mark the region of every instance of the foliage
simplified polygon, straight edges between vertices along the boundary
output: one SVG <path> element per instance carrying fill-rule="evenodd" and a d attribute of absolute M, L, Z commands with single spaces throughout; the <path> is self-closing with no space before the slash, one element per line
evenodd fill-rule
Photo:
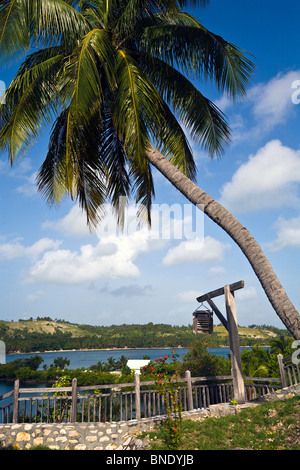
<path fill-rule="evenodd" d="M 244 351 L 241 356 L 242 362 L 243 372 L 245 376 L 254 377 L 270 377 L 279 378 L 280 376 L 279 366 L 278 362 L 277 355 L 281 354 L 285 357 L 287 357 L 293 353 L 292 344 L 294 340 L 290 337 L 283 334 L 269 340 L 269 347 L 268 349 L 257 346 L 254 346 L 250 349 Z"/>
<path fill-rule="evenodd" d="M 122 348 L 126 347 L 133 348 L 156 348 L 168 347 L 173 348 L 178 346 L 189 347 L 192 343 L 195 336 L 191 325 L 181 326 L 149 323 L 145 325 L 130 324 L 103 326 L 96 326 L 80 324 L 75 325 L 57 320 L 55 330 L 52 334 L 42 331 L 44 321 L 55 322 L 47 317 L 47 321 L 42 318 L 38 320 L 24 321 L 20 323 L 20 327 L 12 327 L 15 323 L 0 321 L 0 339 L 5 342 L 7 352 L 17 351 L 22 352 L 48 351 L 52 350 Z M 227 332 L 221 333 L 215 332 L 211 335 L 201 335 L 201 339 L 206 341 L 208 347 L 228 346 L 229 341 Z M 258 329 L 258 338 L 253 338 L 253 329 L 248 335 L 240 335 L 240 345 L 265 345 L 269 336 Z M 66 331 L 61 331 L 60 324 L 71 328 Z M 285 330 L 278 330 L 278 334 L 285 335 Z M 266 327 L 271 331 L 273 327 Z"/>
<path fill-rule="evenodd" d="M 149 148 L 154 145 L 167 156 L 173 164 L 189 177 L 195 179 L 196 169 L 192 151 L 182 126 L 188 130 L 191 138 L 212 156 L 222 154 L 230 140 L 230 129 L 224 114 L 193 85 L 194 79 L 212 81 L 220 91 L 235 99 L 245 95 L 254 67 L 246 52 L 206 28 L 195 18 L 181 9 L 187 2 L 173 0 L 133 2 L 129 0 L 87 1 L 72 1 L 6 0 L 0 6 L 0 60 L 5 64 L 26 56 L 5 95 L 5 104 L 0 107 L 0 150 L 7 151 L 12 163 L 35 143 L 43 130 L 52 124 L 48 153 L 37 177 L 39 190 L 50 204 L 58 204 L 66 195 L 77 201 L 85 212 L 89 223 L 95 226 L 103 216 L 101 208 L 105 202 L 110 201 L 118 215 L 118 220 L 122 225 L 122 208 L 118 197 L 133 196 L 139 205 L 138 214 L 140 219 L 150 221 L 150 212 L 154 189 L 150 165 L 146 157 Z M 199 0 L 194 3 L 204 6 L 209 1 Z"/>
<path fill-rule="evenodd" d="M 176 356 L 173 350 L 172 355 L 161 357 L 156 360 L 157 364 L 157 369 L 161 372 L 157 372 L 156 384 L 158 387 L 160 395 L 162 396 L 165 404 L 167 417 L 161 426 L 161 431 L 163 438 L 168 450 L 177 450 L 181 444 L 182 436 L 182 418 L 181 413 L 182 407 L 179 396 L 180 390 L 179 381 L 180 377 L 177 371 L 178 367 Z M 168 365 L 166 361 L 172 358 L 173 363 Z"/>
<path fill-rule="evenodd" d="M 70 365 L 70 360 L 69 360 L 66 358 L 58 357 L 54 359 L 53 363 L 54 367 L 61 369 L 65 369 L 66 366 Z"/>
<path fill-rule="evenodd" d="M 208 376 L 229 375 L 231 368 L 229 359 L 224 358 L 216 355 L 211 354 L 207 349 L 207 343 L 203 340 L 195 339 L 192 345 L 187 354 L 184 355 L 181 365 L 181 371 L 190 370 L 191 374 L 195 377 Z"/>

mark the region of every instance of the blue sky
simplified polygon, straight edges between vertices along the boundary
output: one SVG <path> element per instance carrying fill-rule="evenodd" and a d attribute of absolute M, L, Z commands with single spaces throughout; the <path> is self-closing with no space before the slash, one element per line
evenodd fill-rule
<path fill-rule="evenodd" d="M 240 325 L 265 324 L 283 326 L 270 305 L 248 262 L 240 250 L 225 233 L 207 218 L 198 220 L 185 199 L 155 171 L 156 196 L 154 210 L 154 221 L 163 204 L 174 205 L 177 239 L 158 238 L 155 225 L 151 237 L 145 230 L 134 231 L 134 222 L 123 236 L 117 236 L 114 225 L 108 225 L 109 229 L 90 234 L 76 205 L 67 199 L 59 208 L 50 208 L 36 191 L 34 177 L 47 152 L 47 134 L 11 169 L 5 154 L 0 155 L 0 319 L 11 320 L 40 316 L 49 316 L 73 322 L 100 325 L 131 323 L 145 324 L 149 322 L 185 325 L 192 323 L 192 313 L 198 305 L 195 299 L 198 295 L 239 280 L 245 280 L 245 288 L 236 293 L 238 321 Z M 231 210 L 250 231 L 261 245 L 296 308 L 300 311 L 299 269 L 300 263 L 300 105 L 296 104 L 299 97 L 300 81 L 299 24 L 300 5 L 293 0 L 271 0 L 244 2 L 233 0 L 211 0 L 211 5 L 205 9 L 190 9 L 206 27 L 253 54 L 256 72 L 245 100 L 235 105 L 213 88 L 199 83 L 200 89 L 226 113 L 232 129 L 232 142 L 222 159 L 212 161 L 200 149 L 193 146 L 197 163 L 199 186 Z M 0 80 L 8 84 L 13 76 L 13 69 L 0 69 Z M 224 313 L 224 298 L 219 298 L 216 303 Z M 183 226 L 187 239 L 179 237 Z"/>

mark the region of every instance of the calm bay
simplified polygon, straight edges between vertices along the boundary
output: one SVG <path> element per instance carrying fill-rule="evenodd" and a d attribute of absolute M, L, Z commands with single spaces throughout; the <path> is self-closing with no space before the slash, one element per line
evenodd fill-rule
<path fill-rule="evenodd" d="M 48 368 L 52 364 L 55 358 L 60 357 L 67 358 L 70 362 L 69 369 L 87 369 L 91 366 L 97 364 L 98 361 L 105 363 L 110 356 L 117 361 L 122 355 L 129 359 L 143 359 L 145 355 L 152 360 L 154 360 L 159 357 L 171 354 L 173 349 L 178 356 L 178 361 L 182 360 L 183 356 L 188 352 L 189 348 L 167 348 L 145 349 L 131 349 L 126 349 L 92 350 L 50 351 L 52 352 L 10 354 L 6 356 L 6 363 L 10 362 L 17 359 L 28 358 L 37 354 L 44 360 L 40 367 L 41 369 L 45 364 Z M 230 350 L 228 347 L 221 347 L 219 348 L 207 348 L 211 353 L 219 356 L 228 357 Z M 13 389 L 13 382 L 0 382 L 0 396 Z M 44 386 L 41 384 L 36 384 L 36 386 Z M 24 383 L 23 387 L 27 387 Z M 32 384 L 28 386 L 32 387 Z"/>

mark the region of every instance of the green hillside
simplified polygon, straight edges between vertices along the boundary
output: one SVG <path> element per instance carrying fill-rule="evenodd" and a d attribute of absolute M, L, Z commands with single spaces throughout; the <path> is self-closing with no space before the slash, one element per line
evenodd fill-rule
<path fill-rule="evenodd" d="M 187 326 L 177 326 L 149 323 L 145 325 L 129 324 L 106 326 L 97 326 L 71 323 L 61 320 L 52 320 L 49 316 L 35 319 L 14 321 L 9 322 L 0 320 L 0 340 L 5 342 L 7 352 L 19 351 L 26 352 L 77 349 L 133 348 L 178 347 L 189 347 L 195 336 L 191 325 Z M 269 339 L 280 334 L 288 334 L 286 330 L 281 330 L 275 327 L 250 325 L 252 327 L 239 327 L 240 345 L 268 344 Z M 209 347 L 228 346 L 228 335 L 224 327 L 220 325 L 214 327 L 214 334 L 200 336 L 207 341 Z"/>

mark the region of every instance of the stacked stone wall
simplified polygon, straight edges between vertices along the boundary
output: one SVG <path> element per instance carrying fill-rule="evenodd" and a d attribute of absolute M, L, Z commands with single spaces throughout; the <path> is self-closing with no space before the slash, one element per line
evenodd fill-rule
<path fill-rule="evenodd" d="M 45 446 L 57 450 L 141 450 L 147 448 L 147 443 L 138 438 L 140 432 L 149 430 L 160 424 L 165 417 L 163 415 L 152 418 L 113 423 L 96 423 L 92 424 L 84 423 L 56 424 L 0 424 L 0 449 L 7 449 L 13 447 L 24 450 L 39 446 Z M 219 417 L 241 412 L 245 407 L 256 406 L 263 401 L 271 401 L 287 399 L 300 394 L 300 384 L 284 388 L 260 398 L 259 400 L 241 405 L 234 406 L 227 404 L 212 405 L 209 409 L 196 410 L 182 413 L 183 418 L 199 421 L 211 417 L 209 416 Z"/>

